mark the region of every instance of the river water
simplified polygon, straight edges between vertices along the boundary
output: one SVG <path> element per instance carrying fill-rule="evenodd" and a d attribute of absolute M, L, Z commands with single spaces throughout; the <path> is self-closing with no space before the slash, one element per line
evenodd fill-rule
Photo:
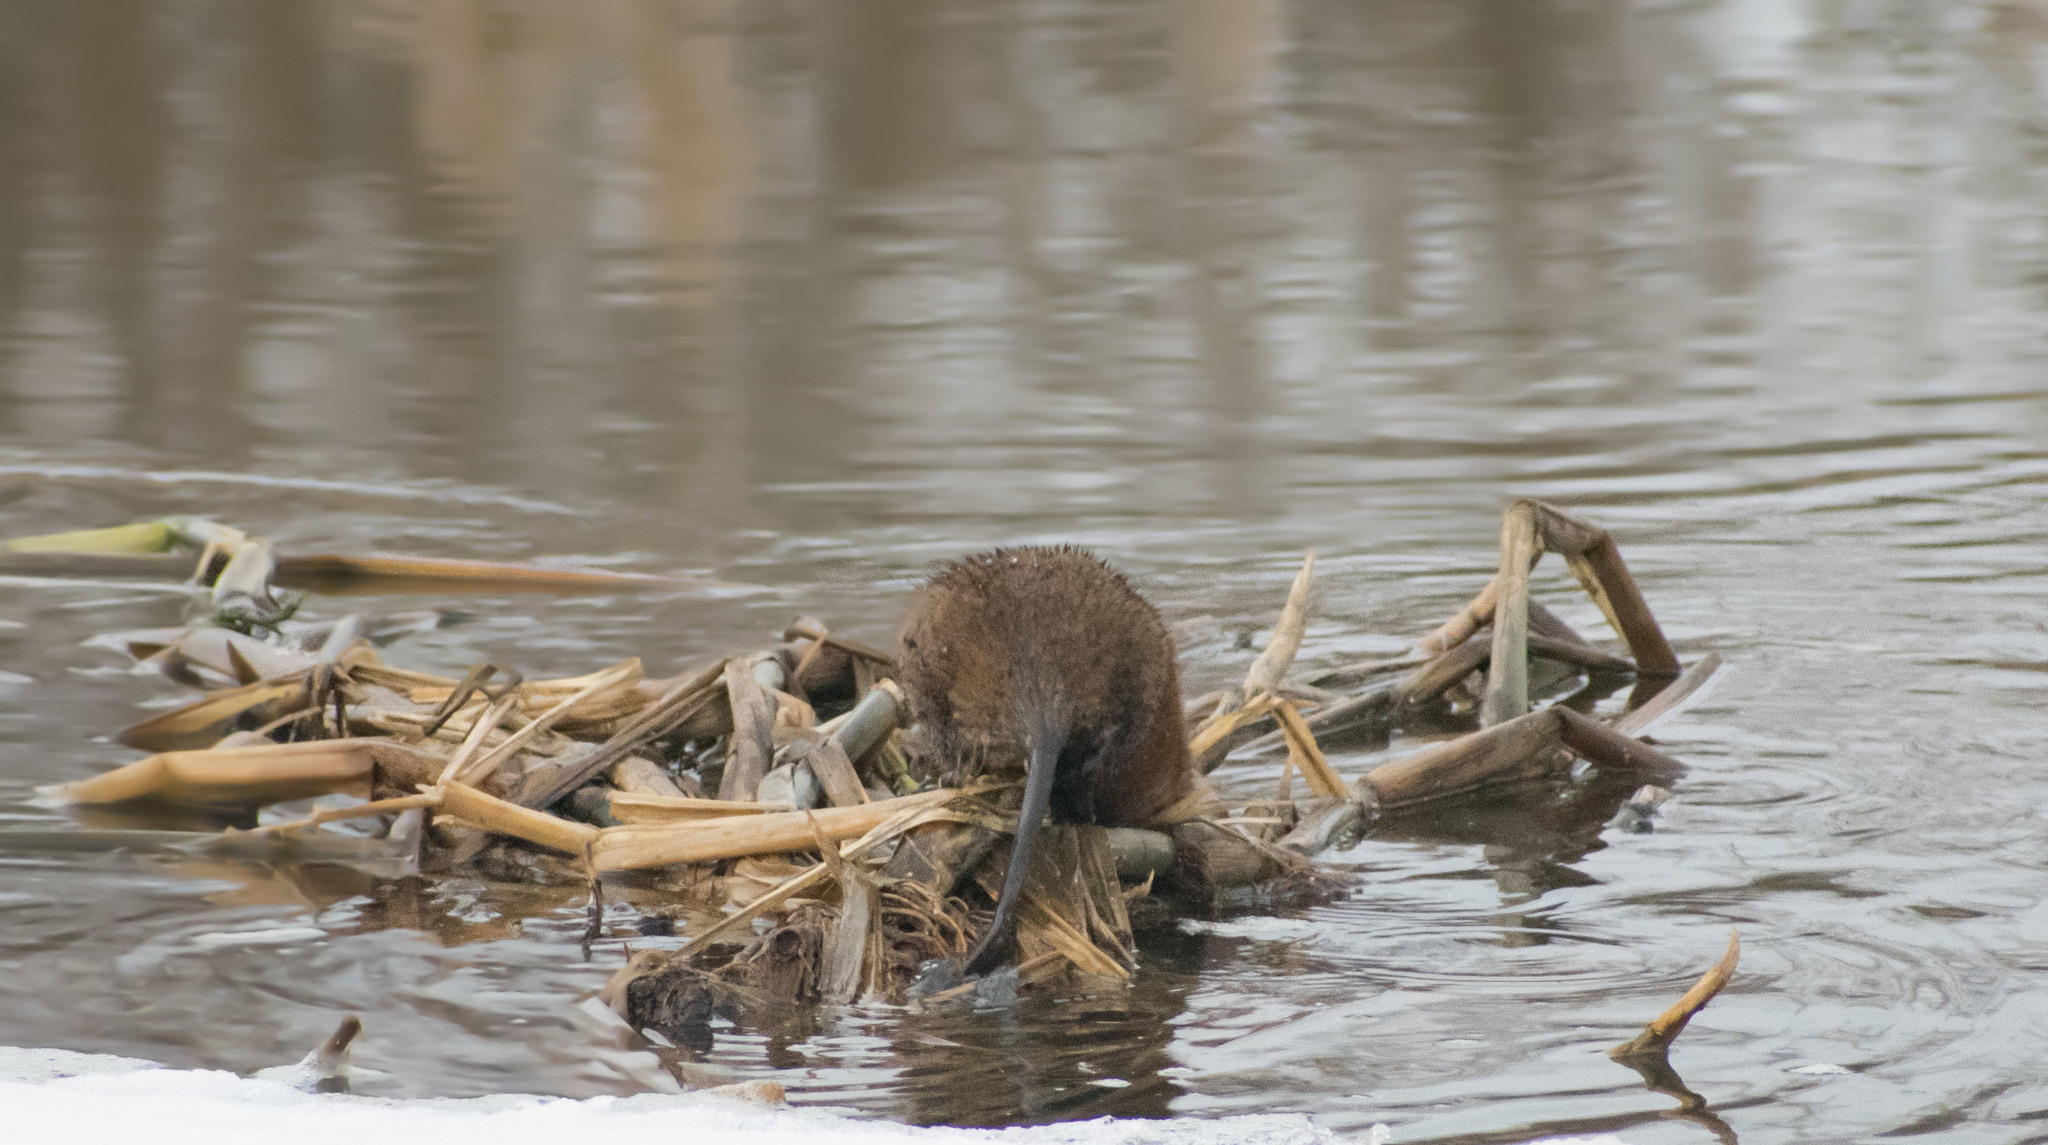
<path fill-rule="evenodd" d="M 1173 619 L 1215 614 L 1227 635 L 1264 633 L 1306 548 L 1320 554 L 1305 670 L 1402 647 L 1484 583 L 1507 500 L 1540 495 L 1611 528 L 1681 657 L 1723 656 L 1724 679 L 1657 736 L 1692 766 L 1650 835 L 1602 829 L 1617 792 L 1511 801 L 1389 824 L 1333 859 L 1349 889 L 1338 901 L 1192 922 L 1150 938 L 1129 995 L 938 1015 L 859 1007 L 720 1031 L 704 1070 L 784 1080 L 794 1099 L 918 1122 L 993 1123 L 1300 1110 L 1345 1135 L 1385 1121 L 1401 1141 L 1513 1141 L 1552 1131 L 1618 1131 L 1627 1141 L 2048 1140 L 2048 952 L 2044 591 L 2048 581 L 2048 4 L 1890 0 L 1214 0 L 943 5 L 894 0 L 546 4 L 444 0 L 0 3 L 0 486 L 8 535 L 206 512 L 298 550 L 581 559 L 693 578 L 656 594 L 434 598 L 475 618 L 394 647 L 397 663 L 454 673 L 485 655 L 563 675 L 639 654 L 654 674 L 768 640 L 798 611 L 886 643 L 907 588 L 938 561 L 990 542 L 1076 541 L 1110 557 Z M 84 639 L 181 620 L 183 596 L 132 585 L 5 581 L 0 596 L 0 1039 L 243 1071 L 297 1057 L 348 1011 L 365 1017 L 362 1093 L 635 1092 L 652 1064 L 573 1012 L 621 961 L 617 942 L 581 951 L 583 892 L 5 844 L 75 823 L 29 796 L 133 756 L 102 737 L 176 695 Z M 1679 1041 L 1671 1061 L 1720 1118 L 1688 1120 L 1600 1050 L 1629 1036 L 1717 956 L 1732 926 L 1745 941 L 1739 976 Z M 1238 676 L 1255 653 L 1226 637 L 1189 650 L 1191 691 Z M 1597 613 L 1552 560 L 1537 597 L 1603 639 Z M 420 598 L 312 599 L 308 617 L 421 606 Z M 1349 775 L 1385 754 L 1338 752 Z"/>

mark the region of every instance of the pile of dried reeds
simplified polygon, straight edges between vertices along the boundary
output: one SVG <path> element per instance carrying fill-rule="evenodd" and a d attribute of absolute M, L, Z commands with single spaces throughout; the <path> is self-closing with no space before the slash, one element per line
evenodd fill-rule
<path fill-rule="evenodd" d="M 235 853 L 377 860 L 431 873 L 507 853 L 592 881 L 611 871 L 712 899 L 727 912 L 674 949 L 637 953 L 606 990 L 606 1001 L 636 1026 L 684 1032 L 707 1017 L 714 987 L 794 1001 L 956 996 L 989 988 L 950 980 L 943 969 L 979 937 L 1007 864 L 1017 791 L 985 780 L 954 789 L 928 786 L 951 762 L 922 758 L 887 653 L 836 637 L 815 619 L 798 618 L 773 648 L 721 658 L 671 678 L 647 678 L 635 659 L 572 678 L 528 680 L 502 665 L 480 664 L 460 680 L 395 667 L 376 650 L 380 625 L 353 617 L 323 628 L 293 627 L 277 584 L 289 565 L 261 541 L 207 522 L 180 520 L 12 542 L 0 557 L 30 557 L 47 573 L 76 553 L 98 576 L 106 553 L 186 545 L 199 555 L 177 558 L 208 596 L 206 618 L 183 629 L 121 634 L 108 640 L 204 694 L 120 732 L 119 741 L 154 755 L 48 793 L 67 804 L 165 803 L 227 814 L 243 824 L 193 844 Z M 1500 572 L 1473 601 L 1403 657 L 1338 670 L 1302 686 L 1287 679 L 1305 629 L 1313 554 L 1295 581 L 1272 637 L 1240 685 L 1188 704 L 1191 750 L 1206 771 L 1233 752 L 1285 748 L 1273 797 L 1228 807 L 1206 790 L 1146 828 L 1055 827 L 1037 851 L 1022 913 L 1017 981 L 1083 989 L 1127 979 L 1134 965 L 1131 913 L 1137 901 L 1206 908 L 1295 892 L 1316 882 L 1312 856 L 1383 815 L 1500 785 L 1564 776 L 1574 755 L 1602 768 L 1676 774 L 1678 763 L 1635 737 L 1715 671 L 1711 655 L 1683 673 L 1608 534 L 1545 504 L 1521 501 L 1504 518 Z M 1325 757 L 1318 738 L 1388 728 L 1463 695 L 1478 708 L 1481 728 L 1347 779 Z M 622 583 L 606 574 L 400 558 L 317 558 L 357 578 L 464 579 L 565 589 Z M 1627 656 L 1601 651 L 1528 598 L 1528 569 L 1546 549 L 1562 554 L 1625 643 Z M 1639 685 L 1628 714 L 1603 723 L 1562 702 L 1531 711 L 1531 663 Z M 272 804 L 340 793 L 361 801 L 257 827 L 257 810 Z M 344 818 L 381 822 L 378 837 L 324 830 Z M 1293 799 L 1297 771 L 1310 798 Z"/>

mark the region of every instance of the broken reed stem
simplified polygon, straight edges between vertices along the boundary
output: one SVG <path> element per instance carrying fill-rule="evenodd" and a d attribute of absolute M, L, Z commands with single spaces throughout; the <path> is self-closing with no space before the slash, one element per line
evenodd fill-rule
<path fill-rule="evenodd" d="M 1608 1050 L 1609 1056 L 1618 1059 L 1632 1056 L 1664 1053 L 1694 1015 L 1714 999 L 1729 981 L 1739 962 L 1740 944 L 1738 932 L 1731 927 L 1729 943 L 1720 960 L 1712 967 L 1670 1008 L 1646 1025 L 1644 1031 L 1631 1041 Z"/>
<path fill-rule="evenodd" d="M 546 731 L 578 704 L 602 691 L 613 688 L 638 675 L 640 670 L 636 659 L 598 674 L 591 682 L 528 722 L 483 756 L 454 774 L 460 782 L 473 783 L 495 771 L 502 763 Z M 516 706 L 521 700 L 515 688 L 507 696 Z"/>
<path fill-rule="evenodd" d="M 1612 727 L 1618 734 L 1633 737 L 1641 734 L 1654 723 L 1689 698 L 1708 682 L 1722 664 L 1717 653 L 1709 653 L 1639 707 L 1624 714 Z"/>
<path fill-rule="evenodd" d="M 1412 655 L 1419 657 L 1433 657 L 1441 655 L 1461 645 L 1492 619 L 1499 589 L 1499 579 L 1496 575 L 1472 600 L 1434 631 L 1413 646 Z"/>
<path fill-rule="evenodd" d="M 1491 656 L 1491 642 L 1468 639 L 1462 643 L 1434 658 L 1412 673 L 1398 685 L 1398 694 L 1403 703 L 1420 704 L 1436 700 L 1449 688 L 1486 664 Z"/>
<path fill-rule="evenodd" d="M 1540 531 L 1544 546 L 1563 555 L 1575 576 L 1601 610 L 1611 627 L 1628 647 L 1640 673 L 1651 676 L 1677 676 L 1682 669 L 1621 556 L 1616 542 L 1607 530 L 1577 518 L 1552 505 L 1534 499 L 1518 502 L 1511 512 L 1527 508 Z"/>
<path fill-rule="evenodd" d="M 438 782 L 444 784 L 463 780 L 458 778 L 469 774 L 468 764 L 480 749 L 486 738 L 512 710 L 522 703 L 517 691 L 508 691 L 482 712 L 471 725 L 465 737 L 448 759 Z"/>
<path fill-rule="evenodd" d="M 1480 710 L 1481 727 L 1490 727 L 1524 715 L 1529 709 L 1527 656 L 1528 652 L 1528 576 L 1530 566 L 1540 554 L 1534 508 L 1525 501 L 1512 506 L 1502 519 L 1500 570 L 1495 582 L 1498 586 L 1493 619 L 1493 639 L 1486 687 Z"/>
<path fill-rule="evenodd" d="M 1602 767 L 1621 767 L 1662 772 L 1669 775 L 1682 774 L 1685 768 L 1682 762 L 1638 740 L 1564 706 L 1558 705 L 1553 708 L 1562 720 L 1561 731 L 1564 744 L 1576 754 Z"/>
<path fill-rule="evenodd" d="M 754 669 L 762 660 L 757 656 L 735 658 L 725 666 L 724 681 L 732 713 L 733 727 L 718 794 L 721 799 L 753 801 L 757 798 L 760 781 L 772 764 L 772 733 L 774 706 Z"/>
<path fill-rule="evenodd" d="M 1344 783 L 1327 761 L 1302 717 L 1291 701 L 1282 700 L 1276 703 L 1273 709 L 1287 740 L 1290 758 L 1300 769 L 1305 780 L 1316 795 L 1328 798 L 1344 798 L 1347 794 Z"/>
<path fill-rule="evenodd" d="M 606 829 L 596 846 L 597 861 L 603 870 L 630 870 L 808 849 L 814 845 L 813 822 L 833 840 L 847 839 L 908 810 L 918 810 L 950 799 L 957 792 L 945 788 L 888 801 L 808 811 L 790 811 L 712 819 L 699 822 L 652 825 L 627 824 Z"/>
<path fill-rule="evenodd" d="M 721 660 L 667 691 L 661 698 L 643 708 L 641 712 L 590 755 L 577 762 L 550 769 L 530 772 L 520 783 L 513 800 L 527 807 L 545 807 L 587 782 L 650 741 L 666 734 L 715 701 L 722 689 L 721 680 L 731 661 Z"/>
<path fill-rule="evenodd" d="M 1376 767 L 1360 781 L 1385 811 L 1459 795 L 1489 784 L 1535 778 L 1550 772 L 1553 758 L 1562 747 L 1562 723 L 1554 707 L 1536 711 Z"/>
<path fill-rule="evenodd" d="M 596 844 L 601 834 L 598 828 L 564 819 L 502 799 L 461 783 L 444 781 L 439 787 L 442 815 L 495 834 L 507 835 L 572 855 L 582 854 L 586 847 Z"/>
<path fill-rule="evenodd" d="M 832 864 L 822 862 L 784 880 L 739 910 L 715 923 L 679 948 L 670 957 L 671 961 L 680 962 L 701 951 L 714 939 L 739 927 L 787 900 L 827 881 L 833 874 Z M 913 825 L 921 813 L 928 809 L 929 801 L 922 801 L 916 806 L 903 809 L 856 840 L 841 844 L 836 852 L 840 860 L 849 861 L 857 859 L 868 850 Z M 947 797 L 971 792 L 964 791 L 943 791 Z"/>
<path fill-rule="evenodd" d="M 1421 704 L 1435 701 L 1447 690 L 1472 672 L 1489 666 L 1492 655 L 1492 641 L 1470 640 L 1425 664 L 1401 682 L 1398 695 L 1405 704 Z M 1629 672 L 1635 667 L 1631 662 L 1583 644 L 1538 634 L 1531 630 L 1525 639 L 1532 657 L 1569 663 L 1593 672 Z"/>
<path fill-rule="evenodd" d="M 1230 738 L 1243 726 L 1270 713 L 1275 700 L 1271 693 L 1253 697 L 1241 706 L 1213 715 L 1199 727 L 1190 742 L 1190 752 L 1198 770 L 1204 772 L 1213 771 L 1227 753 Z"/>
<path fill-rule="evenodd" d="M 1308 595 L 1315 564 L 1315 553 L 1311 549 L 1292 583 L 1285 603 L 1268 644 L 1246 673 L 1241 693 L 1247 697 L 1277 691 L 1292 664 L 1304 637 L 1307 620 Z"/>
<path fill-rule="evenodd" d="M 441 799 L 439 792 L 426 792 L 420 794 L 377 800 L 340 808 L 323 809 L 296 820 L 262 826 L 240 833 L 250 836 L 269 836 L 316 827 L 327 823 L 397 813 L 418 808 L 431 808 L 439 806 Z"/>

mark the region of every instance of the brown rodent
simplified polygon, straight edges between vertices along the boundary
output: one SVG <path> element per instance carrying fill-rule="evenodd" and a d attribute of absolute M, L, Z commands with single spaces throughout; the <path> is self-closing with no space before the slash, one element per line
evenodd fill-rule
<path fill-rule="evenodd" d="M 1139 825 L 1190 793 L 1196 786 L 1183 729 L 1175 648 L 1158 614 L 1119 574 L 1085 550 L 1065 546 L 1004 548 L 963 558 L 929 580 L 905 625 L 898 668 L 917 719 L 940 757 L 962 775 L 1025 760 L 1027 776 L 1020 819 L 994 921 L 967 961 L 967 973 L 982 974 L 1007 958 L 1014 940 L 1015 910 L 1042 820 L 1110 825 Z"/>

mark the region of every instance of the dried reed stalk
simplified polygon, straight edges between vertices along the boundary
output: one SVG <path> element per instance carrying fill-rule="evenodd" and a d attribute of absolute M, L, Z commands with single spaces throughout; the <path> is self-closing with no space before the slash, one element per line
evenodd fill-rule
<path fill-rule="evenodd" d="M 464 784 L 450 782 L 439 785 L 442 816 L 491 833 L 508 836 L 572 855 L 581 855 L 600 844 L 603 833 L 598 828 L 564 819 L 501 799 Z M 616 869 L 605 867 L 599 862 L 598 869 Z"/>
<path fill-rule="evenodd" d="M 1637 736 L 1700 690 L 1717 672 L 1721 664 L 1719 654 L 1709 653 L 1639 707 L 1623 715 L 1613 726 L 1616 732 L 1625 736 Z"/>
<path fill-rule="evenodd" d="M 710 819 L 787 812 L 789 807 L 780 804 L 752 803 L 702 798 L 649 795 L 614 791 L 609 800 L 611 814 L 623 824 L 666 825 L 694 822 Z"/>
<path fill-rule="evenodd" d="M 903 812 L 941 805 L 957 793 L 952 789 L 937 789 L 917 795 L 848 807 L 823 809 L 815 812 L 792 811 L 663 825 L 631 824 L 607 829 L 595 844 L 594 857 L 599 870 L 628 870 L 809 849 L 814 844 L 813 821 L 824 836 L 834 842 L 859 836 Z"/>
<path fill-rule="evenodd" d="M 1309 591 L 1313 576 L 1315 555 L 1311 549 L 1293 581 L 1269 642 L 1248 670 L 1241 691 L 1246 698 L 1277 691 L 1291 666 L 1305 635 Z"/>
<path fill-rule="evenodd" d="M 1473 599 L 1439 627 L 1414 645 L 1412 652 L 1415 657 L 1433 658 L 1461 645 L 1480 629 L 1491 621 L 1495 609 L 1499 585 L 1497 576 L 1487 584 Z"/>
<path fill-rule="evenodd" d="M 1675 776 L 1685 770 L 1682 762 L 1642 742 L 1559 704 L 1553 708 L 1562 720 L 1561 732 L 1564 744 L 1576 754 L 1602 767 L 1652 770 Z"/>
<path fill-rule="evenodd" d="M 307 672 L 303 670 L 282 677 L 210 693 L 191 704 L 145 719 L 115 734 L 114 739 L 123 745 L 149 751 L 178 751 L 203 749 L 221 739 L 243 715 L 254 713 L 259 723 L 284 712 L 299 710 L 308 706 Z"/>
<path fill-rule="evenodd" d="M 1601 610 L 1611 627 L 1628 647 L 1640 673 L 1652 676 L 1675 676 L 1681 673 L 1680 665 L 1607 530 L 1574 517 L 1543 501 L 1523 500 L 1515 508 L 1529 507 L 1541 537 L 1543 546 L 1564 556 L 1571 570 Z"/>
<path fill-rule="evenodd" d="M 376 759 L 369 740 L 355 739 L 160 753 L 97 776 L 49 790 L 50 798 L 78 804 L 107 804 L 146 800 L 175 805 L 209 808 L 248 807 L 336 793 L 367 795 Z"/>
<path fill-rule="evenodd" d="M 1706 1006 L 1725 986 L 1738 966 L 1740 950 L 1739 933 L 1731 928 L 1729 943 L 1722 957 L 1670 1008 L 1646 1025 L 1644 1031 L 1634 1039 L 1607 1051 L 1610 1057 L 1619 1058 L 1664 1053 L 1694 1015 Z"/>
<path fill-rule="evenodd" d="M 724 697 L 722 680 L 731 661 L 721 660 L 669 689 L 660 699 L 646 706 L 591 754 L 575 762 L 532 770 L 520 781 L 514 800 L 527 807 L 546 807 L 648 743 L 684 724 L 694 715 Z"/>
<path fill-rule="evenodd" d="M 1493 616 L 1493 636 L 1486 688 L 1481 702 L 1480 723 L 1487 728 L 1521 716 L 1529 710 L 1528 663 L 1528 570 L 1540 554 L 1534 508 L 1527 502 L 1518 502 L 1502 517 L 1499 573 L 1496 577 L 1496 604 Z"/>
<path fill-rule="evenodd" d="M 1524 780 L 1550 774 L 1562 756 L 1562 721 L 1555 708 L 1546 708 L 1423 750 L 1412 755 L 1376 767 L 1360 781 L 1383 810 L 1394 810 L 1466 793 L 1486 785 Z"/>
<path fill-rule="evenodd" d="M 763 656 L 734 658 L 726 665 L 724 681 L 732 712 L 733 728 L 718 795 L 722 799 L 753 801 L 757 796 L 761 778 L 772 764 L 773 750 L 772 738 L 773 710 L 766 691 L 754 672 Z"/>
<path fill-rule="evenodd" d="M 1328 798 L 1343 798 L 1347 793 L 1345 784 L 1327 761 L 1302 717 L 1291 701 L 1280 701 L 1274 705 L 1274 712 L 1287 739 L 1290 759 L 1300 770 L 1310 789 L 1317 795 Z"/>

